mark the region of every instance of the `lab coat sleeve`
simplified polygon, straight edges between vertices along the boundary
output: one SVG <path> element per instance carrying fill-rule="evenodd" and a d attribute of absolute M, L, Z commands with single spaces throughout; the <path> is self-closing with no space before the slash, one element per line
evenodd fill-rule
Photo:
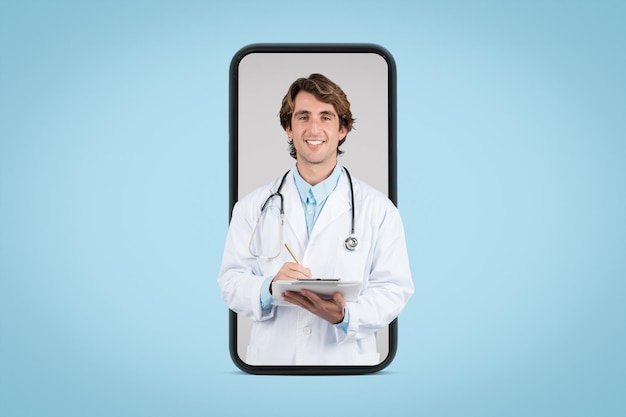
<path fill-rule="evenodd" d="M 336 335 L 339 343 L 344 343 L 365 337 L 385 327 L 399 315 L 412 295 L 414 290 L 410 269 L 403 225 L 397 208 L 389 203 L 379 227 L 376 240 L 374 244 L 371 268 L 366 289 L 355 302 L 348 302 L 347 307 L 350 313 L 347 334 L 337 328 Z"/>
<path fill-rule="evenodd" d="M 270 277 L 260 274 L 257 259 L 250 254 L 248 246 L 254 223 L 251 213 L 246 213 L 243 207 L 238 202 L 234 207 L 226 239 L 224 252 L 218 278 L 222 298 L 230 309 L 252 320 L 257 321 L 273 318 L 275 307 L 265 311 L 262 309 L 260 296 L 263 282 Z"/>

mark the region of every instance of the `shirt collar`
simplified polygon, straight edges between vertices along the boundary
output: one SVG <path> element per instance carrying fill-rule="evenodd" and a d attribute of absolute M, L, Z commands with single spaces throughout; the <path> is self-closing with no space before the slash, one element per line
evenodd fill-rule
<path fill-rule="evenodd" d="M 336 187 L 343 170 L 341 165 L 337 163 L 334 169 L 329 177 L 316 185 L 312 186 L 305 181 L 298 172 L 297 167 L 293 170 L 294 174 L 294 181 L 298 190 L 302 203 L 306 204 L 307 197 L 310 191 L 315 198 L 317 204 L 323 203 Z"/>

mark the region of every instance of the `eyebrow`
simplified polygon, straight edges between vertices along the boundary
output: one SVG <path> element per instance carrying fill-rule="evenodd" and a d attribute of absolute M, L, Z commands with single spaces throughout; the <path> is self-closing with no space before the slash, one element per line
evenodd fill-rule
<path fill-rule="evenodd" d="M 334 117 L 338 117 L 337 116 L 334 112 L 326 110 L 327 111 L 322 111 L 318 113 L 321 115 L 325 115 Z M 294 116 L 305 115 L 310 115 L 311 113 L 310 111 L 306 110 L 301 110 L 295 113 L 294 112 Z"/>

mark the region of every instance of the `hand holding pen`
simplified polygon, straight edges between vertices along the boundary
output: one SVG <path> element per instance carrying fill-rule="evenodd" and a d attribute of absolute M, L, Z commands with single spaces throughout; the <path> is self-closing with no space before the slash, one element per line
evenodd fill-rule
<path fill-rule="evenodd" d="M 312 276 L 310 269 L 301 265 L 299 261 L 286 243 L 285 246 L 291 256 L 295 262 L 286 262 L 277 273 L 272 281 L 287 280 L 296 280 L 299 278 L 311 278 Z"/>
<path fill-rule="evenodd" d="M 281 294 L 284 300 L 307 310 L 325 320 L 331 323 L 336 324 L 343 320 L 345 313 L 345 301 L 341 292 L 335 292 L 330 300 L 324 299 L 314 292 L 303 288 L 300 292 L 286 291 Z M 295 255 L 285 242 L 285 247 L 295 262 L 296 266 L 301 267 L 300 263 Z M 306 269 L 308 272 L 307 278 L 312 278 L 310 271 L 307 267 Z M 293 263 L 286 263 L 283 268 L 288 265 Z"/>

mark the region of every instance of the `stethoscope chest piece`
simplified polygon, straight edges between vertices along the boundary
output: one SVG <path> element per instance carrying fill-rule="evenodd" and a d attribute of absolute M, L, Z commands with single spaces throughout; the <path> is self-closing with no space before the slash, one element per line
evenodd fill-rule
<path fill-rule="evenodd" d="M 355 236 L 354 235 L 350 235 L 345 241 L 345 246 L 347 250 L 351 251 L 355 251 L 358 247 L 359 243 Z"/>

